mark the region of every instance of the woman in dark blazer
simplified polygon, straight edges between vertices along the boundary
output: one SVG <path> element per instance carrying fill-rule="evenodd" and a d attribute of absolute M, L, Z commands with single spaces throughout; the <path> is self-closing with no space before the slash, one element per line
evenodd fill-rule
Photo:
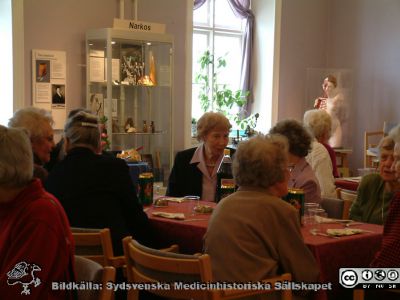
<path fill-rule="evenodd" d="M 129 235 L 133 236 L 146 244 L 150 244 L 150 237 L 148 219 L 137 199 L 135 188 L 130 177 L 128 167 L 124 161 L 117 158 L 101 155 L 100 136 L 97 117 L 91 114 L 82 111 L 70 118 L 65 126 L 65 147 L 67 154 L 64 160 L 58 163 L 51 172 L 45 184 L 46 189 L 60 200 L 73 227 L 100 228 L 108 227 L 111 231 L 114 249 L 117 255 L 123 254 L 122 247 L 122 238 Z"/>
<path fill-rule="evenodd" d="M 197 127 L 197 139 L 201 142 L 200 146 L 182 151 L 177 153 L 169 179 L 167 193 L 168 196 L 172 196 L 179 197 L 189 195 L 193 195 L 200 196 L 202 200 L 214 201 L 216 188 L 217 177 L 216 175 L 218 167 L 223 157 L 225 149 L 229 140 L 229 133 L 231 126 L 228 119 L 221 113 L 211 112 L 207 112 L 198 120 Z M 233 154 L 233 150 L 231 150 L 231 155 Z"/>

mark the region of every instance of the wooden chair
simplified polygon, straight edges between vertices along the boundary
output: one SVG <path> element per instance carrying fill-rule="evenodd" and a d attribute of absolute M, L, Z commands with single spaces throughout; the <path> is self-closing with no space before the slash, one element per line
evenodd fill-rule
<path fill-rule="evenodd" d="M 125 260 L 124 256 L 114 256 L 112 245 L 111 234 L 108 228 L 101 229 L 83 228 L 71 227 L 72 234 L 75 242 L 75 254 L 82 256 L 97 262 L 103 266 L 112 266 L 116 268 L 123 267 L 125 264 Z"/>
<path fill-rule="evenodd" d="M 381 131 L 374 131 L 368 132 L 367 130 L 364 134 L 364 168 L 376 167 L 377 166 L 378 158 L 374 153 L 371 153 L 370 149 L 375 148 L 378 146 L 379 142 L 384 136 L 384 132 L 383 130 Z"/>
<path fill-rule="evenodd" d="M 107 289 L 106 286 L 109 281 L 115 282 L 116 272 L 115 268 L 110 266 L 104 267 L 92 260 L 79 256 L 75 256 L 75 262 L 76 282 L 82 282 L 80 281 L 102 284 L 102 289 L 82 290 L 78 290 L 78 300 L 112 300 L 114 295 L 113 289 Z"/>
<path fill-rule="evenodd" d="M 170 289 L 152 289 L 148 291 L 162 297 L 181 299 L 208 300 L 233 299 L 255 295 L 273 293 L 274 289 L 268 290 L 229 290 L 175 289 L 174 284 L 200 282 L 204 283 L 213 281 L 210 256 L 206 254 L 198 255 L 187 255 L 174 253 L 170 253 L 145 247 L 130 237 L 125 237 L 123 241 L 125 257 L 127 264 L 127 276 L 129 282 L 153 284 L 158 283 L 170 283 Z M 286 274 L 264 280 L 273 286 L 275 282 L 280 281 L 291 280 L 291 274 Z M 128 300 L 138 300 L 138 290 L 128 290 Z M 287 300 L 292 299 L 292 294 L 291 290 L 280 291 L 283 299 Z"/>
<path fill-rule="evenodd" d="M 353 202 L 354 202 L 357 196 L 357 191 L 353 191 L 339 188 L 336 189 L 337 197 L 342 200 L 343 200 L 343 208 L 342 219 L 348 219 L 349 217 L 349 212 Z"/>

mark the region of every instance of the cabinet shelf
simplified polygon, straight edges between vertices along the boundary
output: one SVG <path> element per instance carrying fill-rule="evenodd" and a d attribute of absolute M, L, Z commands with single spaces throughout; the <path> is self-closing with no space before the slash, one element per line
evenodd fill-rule
<path fill-rule="evenodd" d="M 167 132 L 162 130 L 163 131 L 157 131 L 153 133 L 154 132 L 134 132 L 130 133 L 122 132 L 115 132 L 111 133 L 114 135 L 125 136 L 132 136 L 149 135 L 159 135 L 164 134 Z"/>

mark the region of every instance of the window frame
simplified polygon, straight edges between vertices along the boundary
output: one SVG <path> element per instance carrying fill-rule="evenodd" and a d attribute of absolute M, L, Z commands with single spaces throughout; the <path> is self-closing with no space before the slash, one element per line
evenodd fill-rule
<path fill-rule="evenodd" d="M 241 29 L 242 30 L 238 30 L 222 26 L 217 26 L 215 23 L 215 1 L 219 1 L 217 0 L 207 0 L 204 5 L 207 5 L 207 20 L 208 24 L 202 23 L 198 23 L 196 24 L 194 15 L 196 10 L 193 10 L 193 28 L 192 39 L 194 45 L 194 38 L 195 34 L 205 34 L 207 37 L 207 45 L 206 49 L 210 50 L 211 54 L 214 55 L 215 53 L 215 40 L 216 36 L 227 37 L 232 37 L 239 40 L 241 50 L 243 46 L 243 40 L 245 32 L 244 22 L 242 20 Z M 194 57 L 192 63 L 192 91 L 196 90 L 195 87 L 199 84 L 195 83 L 195 79 L 196 69 L 194 63 Z M 193 111 L 194 102 L 199 100 L 195 95 L 195 93 L 192 93 L 191 118 L 195 118 L 195 114 Z M 238 80 L 238 85 L 233 87 L 233 90 L 237 90 L 240 89 L 240 74 Z M 208 70 L 209 78 L 212 78 L 212 74 L 214 70 Z M 213 93 L 213 84 L 210 84 L 211 89 L 210 91 L 210 95 L 214 94 Z M 242 60 L 242 52 L 238 61 L 240 61 L 240 67 Z M 195 50 L 193 47 L 192 54 L 195 58 Z M 211 106 L 209 110 L 213 110 L 215 108 Z M 227 61 L 228 66 L 230 61 Z M 238 21 L 241 19 L 237 17 Z M 223 2 L 224 0 L 218 0 Z"/>

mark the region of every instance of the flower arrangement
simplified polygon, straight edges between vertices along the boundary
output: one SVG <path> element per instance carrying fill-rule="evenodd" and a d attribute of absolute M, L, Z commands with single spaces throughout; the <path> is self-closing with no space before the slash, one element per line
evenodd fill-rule
<path fill-rule="evenodd" d="M 109 150 L 110 148 L 110 142 L 108 138 L 107 129 L 106 127 L 108 119 L 106 116 L 103 116 L 99 119 L 100 123 L 101 141 L 101 149 L 104 150 Z"/>

